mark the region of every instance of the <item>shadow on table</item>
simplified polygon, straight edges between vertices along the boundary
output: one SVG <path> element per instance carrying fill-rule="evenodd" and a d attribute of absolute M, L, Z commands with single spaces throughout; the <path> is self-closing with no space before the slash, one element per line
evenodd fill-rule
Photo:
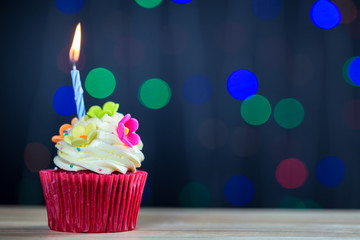
<path fill-rule="evenodd" d="M 28 240 L 35 239 L 68 239 L 75 240 L 80 239 L 78 240 L 89 239 L 105 239 L 104 234 L 106 234 L 106 239 L 109 240 L 115 239 L 119 239 L 126 236 L 126 238 L 137 239 L 137 237 L 132 234 L 134 231 L 123 232 L 107 233 L 73 233 L 53 231 L 46 226 L 41 225 L 41 226 L 7 227 L 0 227 L 0 239 L 24 239 Z M 128 235 L 131 234 L 131 236 Z"/>

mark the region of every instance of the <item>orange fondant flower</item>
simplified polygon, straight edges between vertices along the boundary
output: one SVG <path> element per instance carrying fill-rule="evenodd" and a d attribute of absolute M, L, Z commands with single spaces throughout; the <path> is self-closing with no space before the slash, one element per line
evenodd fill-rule
<path fill-rule="evenodd" d="M 71 124 L 72 125 L 68 124 L 64 124 L 60 127 L 59 132 L 60 135 L 57 135 L 53 136 L 51 140 L 56 143 L 63 140 L 64 138 L 64 131 L 66 131 L 68 129 L 72 128 L 73 123 L 79 119 L 75 117 L 75 118 L 72 119 Z"/>

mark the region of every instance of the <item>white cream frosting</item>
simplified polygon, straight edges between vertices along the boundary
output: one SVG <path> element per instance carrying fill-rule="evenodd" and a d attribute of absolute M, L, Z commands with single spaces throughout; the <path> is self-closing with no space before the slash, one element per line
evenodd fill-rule
<path fill-rule="evenodd" d="M 141 140 L 139 144 L 131 148 L 122 142 L 119 138 L 117 132 L 117 127 L 119 122 L 124 116 L 119 113 L 115 113 L 112 117 L 106 114 L 100 119 L 96 117 L 85 120 L 85 116 L 74 123 L 73 127 L 79 124 L 86 126 L 91 123 L 95 123 L 97 128 L 97 136 L 89 145 L 73 146 L 63 141 L 59 141 L 55 146 L 58 150 L 57 155 L 54 159 L 55 165 L 60 168 L 69 171 L 90 170 L 102 174 L 110 174 L 113 172 L 120 172 L 124 174 L 128 171 L 136 172 L 136 168 L 140 167 L 144 157 L 142 150 L 143 145 Z"/>

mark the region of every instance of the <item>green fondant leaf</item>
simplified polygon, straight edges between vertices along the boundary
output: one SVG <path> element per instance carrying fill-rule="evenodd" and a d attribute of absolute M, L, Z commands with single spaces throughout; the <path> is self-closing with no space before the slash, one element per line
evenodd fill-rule
<path fill-rule="evenodd" d="M 107 110 L 112 111 L 115 106 L 115 103 L 110 101 L 106 102 L 103 106 L 103 110 Z"/>
<path fill-rule="evenodd" d="M 114 108 L 112 114 L 113 115 L 117 112 L 119 108 L 119 104 L 116 103 Z"/>
<path fill-rule="evenodd" d="M 102 111 L 101 107 L 97 105 L 92 106 L 89 110 L 88 109 L 87 115 L 92 118 L 98 115 L 99 112 Z"/>
<path fill-rule="evenodd" d="M 104 110 L 100 111 L 97 115 L 97 117 L 101 119 L 105 114 L 108 114 L 110 117 L 111 112 L 108 110 Z"/>

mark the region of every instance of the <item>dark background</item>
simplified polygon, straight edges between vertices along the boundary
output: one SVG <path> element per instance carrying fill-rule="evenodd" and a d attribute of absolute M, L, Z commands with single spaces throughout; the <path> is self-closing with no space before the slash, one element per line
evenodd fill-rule
<path fill-rule="evenodd" d="M 145 9 L 132 0 L 76 1 L 73 14 L 64 1 L 32 1 L 5 1 L 0 9 L 1 85 L 2 126 L 1 157 L 1 204 L 44 204 L 38 170 L 55 167 L 52 160 L 56 153 L 51 137 L 57 134 L 61 124 L 70 122 L 73 116 L 61 116 L 54 110 L 53 101 L 56 91 L 63 86 L 72 86 L 66 54 L 78 22 L 82 24 L 82 56 L 79 65 L 83 86 L 87 75 L 94 68 L 103 67 L 111 71 L 116 79 L 116 90 L 106 99 L 95 99 L 84 90 L 86 109 L 95 104 L 101 105 L 108 100 L 120 103 L 119 113 L 131 113 L 141 123 L 138 132 L 144 144 L 145 161 L 140 169 L 149 172 L 143 203 L 148 206 L 227 207 L 356 208 L 360 207 L 360 179 L 359 88 L 345 82 L 342 72 L 345 62 L 359 53 L 360 22 L 359 1 L 334 1 L 342 13 L 342 22 L 333 29 L 326 30 L 315 27 L 310 18 L 310 10 L 315 1 L 257 1 L 269 8 L 255 15 L 251 0 L 194 0 L 184 5 L 165 0 L 155 8 Z M 248 69 L 256 75 L 259 83 L 258 93 L 268 99 L 273 110 L 268 121 L 258 126 L 246 123 L 240 112 L 242 102 L 233 98 L 227 91 L 226 83 L 230 74 L 239 69 Z M 141 84 L 151 78 L 159 78 L 170 84 L 171 98 L 167 105 L 159 109 L 149 109 L 139 101 L 138 92 Z M 300 126 L 289 129 L 279 126 L 275 120 L 273 112 L 277 103 L 283 98 L 295 98 L 302 104 L 305 114 Z M 207 94 L 211 97 L 201 105 L 188 102 L 182 86 L 187 78 L 198 73 L 210 81 L 210 90 L 198 88 L 199 97 Z M 276 170 L 281 161 L 295 157 L 307 167 L 305 173 L 294 166 L 286 170 L 285 183 L 293 183 L 303 173 L 304 181 L 293 190 L 282 186 L 276 178 Z M 336 157 L 338 163 L 322 170 L 330 172 L 327 180 L 320 182 L 317 172 L 320 160 Z M 345 165 L 344 176 L 332 186 L 327 185 L 332 176 L 342 175 L 340 165 Z M 279 14 L 272 15 L 279 8 Z"/>

